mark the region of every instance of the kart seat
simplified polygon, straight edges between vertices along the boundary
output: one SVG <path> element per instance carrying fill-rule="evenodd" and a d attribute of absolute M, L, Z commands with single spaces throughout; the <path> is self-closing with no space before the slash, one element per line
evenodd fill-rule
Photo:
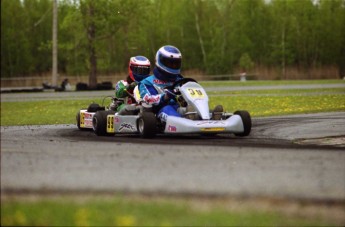
<path fill-rule="evenodd" d="M 140 108 L 138 106 L 132 105 L 126 105 L 125 107 L 121 109 L 118 113 L 120 115 L 136 115 L 140 112 Z"/>
<path fill-rule="evenodd" d="M 88 112 L 97 112 L 99 110 L 105 110 L 105 107 L 99 106 L 99 104 L 93 103 L 89 105 L 87 109 Z"/>

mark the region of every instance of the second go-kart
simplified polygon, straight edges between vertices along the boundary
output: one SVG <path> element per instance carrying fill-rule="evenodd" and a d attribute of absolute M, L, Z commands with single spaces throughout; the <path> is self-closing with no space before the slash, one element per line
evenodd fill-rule
<path fill-rule="evenodd" d="M 252 125 L 250 114 L 244 110 L 231 113 L 223 112 L 222 107 L 217 113 L 217 109 L 210 111 L 208 103 L 208 97 L 206 92 L 202 86 L 193 79 L 189 78 L 183 78 L 168 88 L 173 91 L 180 106 L 178 110 L 183 117 L 167 116 L 166 121 L 162 122 L 153 111 L 152 106 L 144 102 L 141 98 L 137 86 L 134 90 L 134 94 L 137 104 L 127 106 L 125 113 L 117 112 L 95 104 L 91 104 L 88 109 L 83 109 L 78 112 L 77 117 L 77 124 L 79 129 L 91 129 L 98 135 L 135 134 L 139 134 L 145 138 L 150 138 L 154 137 L 158 134 L 198 134 L 202 135 L 209 134 L 222 134 L 226 133 L 238 136 L 249 136 Z M 121 100 L 115 100 L 113 101 L 121 102 Z"/>

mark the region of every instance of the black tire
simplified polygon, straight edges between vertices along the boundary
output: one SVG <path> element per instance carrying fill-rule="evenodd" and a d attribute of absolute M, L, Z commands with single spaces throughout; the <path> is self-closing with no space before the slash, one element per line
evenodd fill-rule
<path fill-rule="evenodd" d="M 114 135 L 114 133 L 107 133 L 106 129 L 107 123 L 107 115 L 114 114 L 115 112 L 110 110 L 106 111 L 101 110 L 103 111 L 97 111 L 93 117 L 92 121 L 94 134 L 95 133 L 98 136 L 107 136 Z"/>
<path fill-rule="evenodd" d="M 86 83 L 82 83 L 80 82 L 76 84 L 76 91 L 85 91 L 89 90 L 88 85 Z"/>
<path fill-rule="evenodd" d="M 246 111 L 237 111 L 233 114 L 235 115 L 239 115 L 241 117 L 243 124 L 244 128 L 244 132 L 242 133 L 235 133 L 236 136 L 242 137 L 247 136 L 249 135 L 251 131 L 252 123 L 250 114 Z"/>
<path fill-rule="evenodd" d="M 144 138 L 152 138 L 156 136 L 157 130 L 157 120 L 155 114 L 152 112 L 143 112 L 141 118 L 140 116 L 137 122 L 137 127 L 140 135 Z"/>

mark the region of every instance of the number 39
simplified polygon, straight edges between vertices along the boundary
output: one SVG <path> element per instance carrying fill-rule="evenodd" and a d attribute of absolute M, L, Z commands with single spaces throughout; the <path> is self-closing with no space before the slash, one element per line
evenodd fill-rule
<path fill-rule="evenodd" d="M 203 94 L 201 90 L 197 89 L 188 89 L 189 92 L 192 97 L 203 97 Z"/>

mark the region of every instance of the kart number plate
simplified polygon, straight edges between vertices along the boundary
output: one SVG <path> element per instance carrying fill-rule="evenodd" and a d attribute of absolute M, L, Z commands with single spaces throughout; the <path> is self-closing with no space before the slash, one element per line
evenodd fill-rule
<path fill-rule="evenodd" d="M 199 89 L 190 89 L 192 88 L 188 89 L 188 91 L 191 97 L 195 98 L 199 98 L 204 97 L 204 96 L 203 92 Z"/>
<path fill-rule="evenodd" d="M 85 115 L 82 111 L 80 114 L 80 127 L 83 128 L 85 127 Z"/>
<path fill-rule="evenodd" d="M 93 114 L 90 113 L 80 112 L 80 127 L 83 128 L 92 128 L 92 120 Z"/>
<path fill-rule="evenodd" d="M 108 115 L 107 118 L 107 133 L 113 133 L 115 132 L 114 127 L 114 116 L 112 115 Z"/>

